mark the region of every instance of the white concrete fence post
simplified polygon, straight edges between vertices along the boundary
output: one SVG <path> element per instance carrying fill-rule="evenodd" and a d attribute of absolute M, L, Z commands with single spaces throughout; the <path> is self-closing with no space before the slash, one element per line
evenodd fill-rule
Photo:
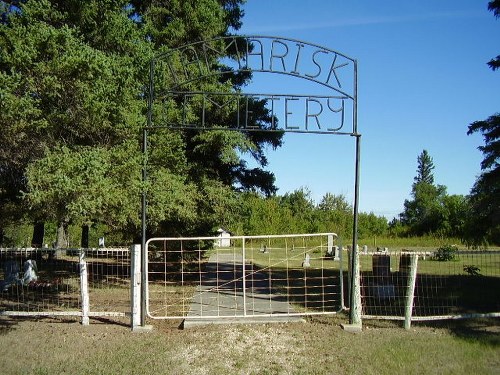
<path fill-rule="evenodd" d="M 90 311 L 89 302 L 88 279 L 87 264 L 85 258 L 85 250 L 82 249 L 80 252 L 79 257 L 80 280 L 81 300 L 81 310 L 82 308 L 81 317 L 81 325 L 89 325 L 89 309 Z"/>
<path fill-rule="evenodd" d="M 131 315 L 131 327 L 133 331 L 139 329 L 141 326 L 141 244 L 135 244 L 131 246 Z"/>
<path fill-rule="evenodd" d="M 414 296 L 416 280 L 418 260 L 418 254 L 410 254 L 410 260 L 409 271 L 407 289 L 405 310 L 405 314 L 404 329 L 410 329 L 411 325 L 411 320 L 413 308 Z"/>

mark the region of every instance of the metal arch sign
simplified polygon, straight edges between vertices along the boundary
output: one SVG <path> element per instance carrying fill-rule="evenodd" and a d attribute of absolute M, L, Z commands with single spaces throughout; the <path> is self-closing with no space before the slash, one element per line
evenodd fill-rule
<path fill-rule="evenodd" d="M 270 131 L 350 135 L 356 138 L 356 146 L 352 244 L 351 269 L 357 271 L 357 237 L 359 194 L 360 134 L 357 128 L 357 62 L 348 56 L 321 46 L 289 38 L 264 36 L 229 36 L 187 44 L 159 55 L 151 60 L 149 81 L 147 123 L 143 130 L 143 150 L 144 156 L 143 181 L 147 181 L 147 129 L 160 128 L 208 130 L 215 129 L 246 131 Z M 327 90 L 325 94 L 301 94 L 281 93 L 251 94 L 228 89 L 217 92 L 191 90 L 192 82 L 201 81 L 206 77 L 225 73 L 212 64 L 214 59 L 234 72 L 258 72 L 283 75 L 315 83 L 320 88 Z M 247 104 L 254 99 L 266 101 L 273 119 L 270 127 L 248 120 L 252 114 Z M 350 323 L 356 325 L 361 323 L 360 285 L 353 271 L 351 275 Z M 204 120 L 210 108 L 219 108 L 234 113 L 233 122 L 216 126 Z M 146 237 L 147 198 L 145 189 L 142 195 L 142 269 L 147 270 Z M 145 327 L 146 305 L 143 297 L 141 307 L 141 325 Z M 142 292 L 146 296 L 146 271 L 141 274 Z M 198 112 L 187 115 L 187 109 L 195 107 Z M 171 111 L 177 111 L 176 116 L 171 116 Z M 178 107 L 182 108 L 179 115 Z"/>
<path fill-rule="evenodd" d="M 317 45 L 289 38 L 264 36 L 230 36 L 188 44 L 159 55 L 151 61 L 148 109 L 148 127 L 188 128 L 195 129 L 211 129 L 275 131 L 314 133 L 327 133 L 357 135 L 357 61 L 336 51 Z M 237 91 L 204 91 L 190 90 L 191 83 L 202 80 L 206 77 L 225 73 L 213 67 L 213 57 L 226 56 L 220 62 L 235 72 L 252 72 L 285 75 L 294 78 L 316 83 L 326 94 L 256 93 L 245 93 Z M 263 127 L 250 120 L 252 115 L 248 105 L 250 100 L 264 100 L 270 112 L 272 120 L 270 127 Z M 234 112 L 233 122 L 218 127 L 208 124 L 205 120 L 207 112 L 213 107 Z M 180 104 L 182 108 L 191 108 L 193 103 L 198 103 L 198 112 L 193 116 L 180 116 L 173 121 L 168 114 L 168 98 Z"/>

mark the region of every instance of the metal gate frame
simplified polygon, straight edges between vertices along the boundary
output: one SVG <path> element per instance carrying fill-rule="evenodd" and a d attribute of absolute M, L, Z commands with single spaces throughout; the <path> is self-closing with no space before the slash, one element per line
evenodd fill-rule
<path fill-rule="evenodd" d="M 184 259 L 194 252 L 189 244 L 214 244 L 220 237 L 166 237 L 149 239 L 146 244 L 148 263 L 145 273 L 147 280 L 145 297 L 147 316 L 152 319 L 182 319 L 195 320 L 218 319 L 251 319 L 267 317 L 278 318 L 336 314 L 344 309 L 343 270 L 342 247 L 333 245 L 338 238 L 335 233 L 318 233 L 312 234 L 245 236 L 230 236 L 231 246 L 210 246 L 210 259 L 203 257 L 206 250 L 199 247 L 194 253 L 196 258 L 192 263 Z M 163 316 L 152 309 L 151 287 L 152 284 L 164 289 L 154 293 L 161 295 L 159 310 L 164 311 Z M 176 296 L 187 285 L 191 285 L 190 292 L 181 298 L 170 301 L 170 295 Z M 304 301 L 304 311 L 296 311 L 297 296 Z M 268 266 L 259 267 L 258 262 L 269 256 Z M 300 271 L 302 267 L 304 277 L 300 278 L 292 276 Z M 188 272 L 189 264 L 194 265 L 195 269 Z M 154 244 L 160 242 L 160 248 L 153 249 Z M 333 277 L 338 277 L 338 283 L 334 284 Z M 158 286 L 152 279 L 161 279 L 156 283 L 163 284 Z M 303 296 L 297 293 L 298 289 L 303 290 Z M 167 314 L 169 308 L 175 313 Z M 280 288 L 281 293 L 275 293 Z M 169 254 L 171 259 L 167 261 Z"/>

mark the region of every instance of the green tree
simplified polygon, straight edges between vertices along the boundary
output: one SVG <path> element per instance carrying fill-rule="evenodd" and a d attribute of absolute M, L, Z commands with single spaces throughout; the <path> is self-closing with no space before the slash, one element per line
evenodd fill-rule
<path fill-rule="evenodd" d="M 484 121 L 478 121 L 473 123 L 469 126 L 468 135 L 479 131 L 483 136 L 485 145 L 479 147 L 484 156 L 481 166 L 482 171 L 471 190 L 469 201 L 471 206 L 467 234 L 466 236 L 470 242 L 477 245 L 487 242 L 500 243 L 500 168 L 499 164 L 500 152 L 500 114 L 496 114 Z"/>
<path fill-rule="evenodd" d="M 500 0 L 493 0 L 488 3 L 488 9 L 493 12 L 495 17 L 498 18 L 500 17 Z M 499 55 L 492 59 L 488 62 L 488 64 L 492 70 L 496 70 L 496 69 L 500 68 L 500 55 Z"/>
<path fill-rule="evenodd" d="M 434 167 L 433 160 L 425 149 L 417 158 L 417 173 L 412 186 L 412 200 L 405 200 L 404 205 L 404 210 L 400 217 L 402 224 L 407 226 L 411 234 L 420 235 L 436 232 L 444 218 L 443 217 L 442 203 L 446 193 L 446 187 L 441 185 L 434 185 L 434 177 L 432 173 Z"/>
<path fill-rule="evenodd" d="M 311 197 L 311 192 L 306 188 L 301 188 L 285 194 L 280 200 L 280 206 L 291 211 L 291 222 L 289 226 L 289 232 L 302 233 L 310 233 L 318 231 L 314 219 L 314 203 Z"/>
<path fill-rule="evenodd" d="M 445 195 L 442 200 L 442 219 L 437 231 L 442 236 L 458 238 L 463 238 L 468 211 L 468 201 L 466 197 L 462 195 Z"/>
<path fill-rule="evenodd" d="M 149 61 L 155 53 L 163 52 L 194 40 L 205 40 L 224 35 L 241 27 L 241 0 L 130 1 L 29 0 L 11 3 L 1 2 L 0 41 L 0 121 L 0 197 L 4 214 L 10 206 L 19 208 L 19 192 L 24 191 L 26 200 L 37 220 L 55 220 L 62 229 L 70 222 L 76 224 L 98 221 L 130 233 L 138 233 L 140 203 L 138 178 L 142 164 L 140 147 L 142 127 L 145 121 L 144 90 Z M 280 147 L 282 134 L 241 133 L 217 131 L 197 133 L 159 129 L 151 133 L 147 191 L 150 232 L 175 227 L 174 231 L 207 233 L 216 223 L 224 220 L 226 211 L 235 205 L 237 190 L 258 191 L 271 194 L 275 191 L 273 174 L 263 170 L 267 163 L 264 153 L 266 146 Z M 214 76 L 193 89 L 237 90 L 250 79 L 251 75 L 228 71 L 223 75 Z M 265 125 L 271 118 L 263 103 L 254 102 L 255 121 Z M 241 154 L 253 156 L 261 167 L 249 169 L 241 158 Z M 225 70 L 220 60 L 224 56 L 214 54 L 211 58 L 214 69 Z M 224 124 L 228 113 L 210 119 L 211 124 Z M 119 182 L 120 187 L 112 186 L 105 192 L 104 184 Z M 102 169 L 95 167 L 102 161 Z"/>
<path fill-rule="evenodd" d="M 322 198 L 315 211 L 315 221 L 317 222 L 318 230 L 322 232 L 334 232 L 345 238 L 352 236 L 353 210 L 352 206 L 343 194 L 337 195 L 329 193 L 326 193 Z"/>
<path fill-rule="evenodd" d="M 387 218 L 375 215 L 373 212 L 367 213 L 363 212 L 359 214 L 359 238 L 368 238 L 372 237 L 381 236 L 385 234 L 388 228 Z"/>
<path fill-rule="evenodd" d="M 243 193 L 244 200 L 242 214 L 244 218 L 243 230 L 245 234 L 255 235 L 268 234 L 282 234 L 295 232 L 295 225 L 293 218 L 292 211 L 287 207 L 280 205 L 281 197 L 277 196 L 265 197 L 255 193 Z"/>
<path fill-rule="evenodd" d="M 417 159 L 417 174 L 414 179 L 415 184 L 423 183 L 430 184 L 434 184 L 434 177 L 432 171 L 435 168 L 432 157 L 428 153 L 428 151 L 424 149 Z"/>
<path fill-rule="evenodd" d="M 470 208 L 465 236 L 467 242 L 474 245 L 478 245 L 490 242 L 500 245 L 500 168 L 499 164 L 500 150 L 500 114 L 497 113 L 482 121 L 477 121 L 469 125 L 467 134 L 470 135 L 477 132 L 482 134 L 484 141 L 484 146 L 477 147 L 483 154 L 484 158 L 481 164 L 482 173 L 480 174 L 471 190 L 469 198 Z M 489 1 L 488 9 L 493 12 L 496 18 L 500 17 L 500 0 Z M 488 63 L 491 69 L 496 71 L 500 66 L 500 55 Z"/>

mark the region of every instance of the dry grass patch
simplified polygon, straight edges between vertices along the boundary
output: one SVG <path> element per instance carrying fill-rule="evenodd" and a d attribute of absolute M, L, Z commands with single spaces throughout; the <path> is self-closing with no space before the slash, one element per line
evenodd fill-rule
<path fill-rule="evenodd" d="M 84 327 L 74 320 L 45 319 L 41 320 L 26 320 L 0 319 L 0 344 L 2 351 L 0 366 L 3 374 L 143 374 L 307 374 L 384 374 L 397 373 L 414 374 L 427 373 L 432 374 L 453 373 L 496 374 L 500 365 L 500 341 L 498 320 L 450 322 L 431 325 L 416 325 L 408 332 L 392 322 L 365 322 L 363 332 L 359 334 L 346 333 L 339 327 L 347 318 L 343 315 L 335 317 L 311 318 L 305 323 L 237 325 L 211 325 L 179 330 L 180 321 L 153 321 L 154 330 L 143 334 L 131 333 L 126 320 L 91 320 L 91 326 Z"/>

